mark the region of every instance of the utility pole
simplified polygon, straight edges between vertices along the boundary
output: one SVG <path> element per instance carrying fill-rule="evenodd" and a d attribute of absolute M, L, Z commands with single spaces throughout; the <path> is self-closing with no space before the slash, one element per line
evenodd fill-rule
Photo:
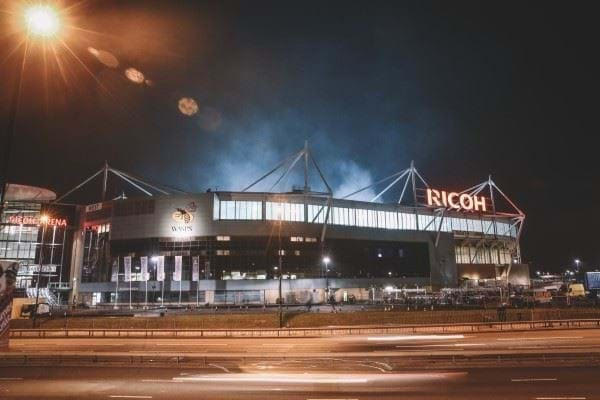
<path fill-rule="evenodd" d="M 282 304 L 283 303 L 282 292 L 282 260 L 281 237 L 281 226 L 282 222 L 280 218 L 279 224 L 278 237 L 279 244 L 278 257 L 279 283 L 279 292 L 278 296 L 279 310 L 279 328 L 283 327 Z"/>
<path fill-rule="evenodd" d="M 38 313 L 39 299 L 39 290 L 43 260 L 43 251 L 44 239 L 46 227 L 46 222 L 41 220 L 46 218 L 42 217 L 39 219 L 42 224 L 42 232 L 40 246 L 39 264 L 38 267 L 36 283 L 36 295 L 34 312 L 33 317 L 33 327 L 36 328 L 36 322 Z"/>

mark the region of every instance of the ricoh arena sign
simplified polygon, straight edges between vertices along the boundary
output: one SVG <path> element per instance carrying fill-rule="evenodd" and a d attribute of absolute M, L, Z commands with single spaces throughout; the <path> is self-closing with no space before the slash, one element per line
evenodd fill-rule
<path fill-rule="evenodd" d="M 467 193 L 448 192 L 441 190 L 431 189 L 429 188 L 426 190 L 427 194 L 427 205 L 431 207 L 444 207 L 458 210 L 471 211 L 486 211 L 486 201 L 484 196 L 471 195 Z"/>
<path fill-rule="evenodd" d="M 35 225 L 39 226 L 44 224 L 49 226 L 66 227 L 67 225 L 67 220 L 63 218 L 46 218 L 42 217 L 32 216 L 11 215 L 7 219 L 8 224 L 27 225 Z"/>

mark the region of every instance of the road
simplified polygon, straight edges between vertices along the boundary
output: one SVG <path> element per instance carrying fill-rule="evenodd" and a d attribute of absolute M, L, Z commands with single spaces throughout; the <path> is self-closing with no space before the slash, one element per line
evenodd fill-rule
<path fill-rule="evenodd" d="M 337 399 L 490 399 L 584 400 L 600 398 L 599 368 L 489 368 L 442 370 L 412 370 L 381 372 L 374 372 L 370 369 L 347 372 L 344 365 L 335 366 L 327 372 L 318 371 L 299 373 L 286 367 L 263 365 L 263 369 L 255 369 L 237 373 L 231 373 L 213 368 L 197 370 L 83 367 L 73 368 L 57 367 L 51 368 L 18 367 L 0 368 L 0 399 L 195 399 L 292 399 Z"/>
<path fill-rule="evenodd" d="M 362 356 L 414 356 L 420 354 L 488 354 L 583 352 L 600 352 L 600 329 L 576 329 L 574 330 L 556 330 L 459 334 L 376 335 L 305 338 L 219 338 L 197 339 L 108 339 L 100 338 L 80 339 L 68 338 L 46 339 L 10 339 L 10 352 L 37 353 L 102 353 L 171 354 L 223 354 L 249 356 L 285 355 L 324 356 L 332 354 Z"/>

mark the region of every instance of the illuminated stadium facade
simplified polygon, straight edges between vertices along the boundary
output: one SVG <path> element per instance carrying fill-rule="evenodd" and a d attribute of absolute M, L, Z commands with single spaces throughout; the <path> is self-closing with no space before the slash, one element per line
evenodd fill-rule
<path fill-rule="evenodd" d="M 106 165 L 53 203 L 57 204 L 96 177 L 103 180 L 102 198 L 106 197 L 108 176 L 116 176 L 142 192 L 144 196 L 114 199 L 77 207 L 72 238 L 69 282 L 73 282 L 71 301 L 93 304 L 275 304 L 280 297 L 287 304 L 321 303 L 333 298 L 337 301 L 373 301 L 407 288 L 435 289 L 465 285 L 529 285 L 528 268 L 520 260 L 519 239 L 525 216 L 491 179 L 460 192 L 450 192 L 429 185 L 413 165 L 371 185 L 339 198 L 334 195 L 321 170 L 306 146 L 247 187 L 239 192 L 219 191 L 191 194 L 149 183 Z M 286 192 L 272 190 L 298 169 L 303 170 L 304 185 Z M 309 185 L 309 169 L 315 170 L 324 191 L 312 191 Z M 359 194 L 374 190 L 378 185 L 384 188 L 369 201 L 352 200 Z M 379 201 L 395 187 L 401 192 L 399 199 L 392 203 Z M 276 179 L 269 190 L 258 192 L 251 190 L 271 179 Z M 498 211 L 502 202 L 509 211 Z"/>
<path fill-rule="evenodd" d="M 381 299 L 386 289 L 455 287 L 464 282 L 481 285 L 498 284 L 528 285 L 528 268 L 520 262 L 519 239 L 524 215 L 491 179 L 458 193 L 432 188 L 412 166 L 342 198 L 335 197 L 315 160 L 306 146 L 248 187 L 238 192 L 218 191 L 195 194 L 185 193 L 150 184 L 107 165 L 91 177 L 104 176 L 104 189 L 110 172 L 126 180 L 145 193 L 146 197 L 108 200 L 80 208 L 80 234 L 74 242 L 74 279 L 80 283 L 76 291 L 78 301 L 94 304 L 113 303 L 147 303 L 273 304 L 281 297 L 285 303 L 320 303 L 332 297 L 339 301 Z M 273 187 L 286 178 L 295 167 L 304 165 L 304 185 L 287 192 L 256 192 L 250 190 L 271 177 L 278 178 Z M 326 190 L 320 192 L 311 191 L 308 183 L 309 167 L 314 167 Z M 355 201 L 353 197 L 378 185 L 387 185 L 372 201 Z M 393 203 L 377 202 L 394 184 L 403 189 L 400 199 Z M 512 207 L 511 212 L 500 212 L 496 208 L 500 200 Z"/>

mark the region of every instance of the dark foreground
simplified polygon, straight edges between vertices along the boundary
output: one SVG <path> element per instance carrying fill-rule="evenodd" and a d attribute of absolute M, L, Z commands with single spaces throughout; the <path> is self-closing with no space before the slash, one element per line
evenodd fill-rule
<path fill-rule="evenodd" d="M 228 399 L 416 399 L 500 399 L 583 400 L 600 398 L 600 368 L 581 367 L 561 368 L 481 368 L 471 369 L 380 371 L 354 368 L 350 371 L 342 364 L 327 371 L 311 370 L 309 366 L 275 365 L 264 364 L 251 366 L 246 372 L 231 373 L 216 367 L 196 370 L 182 369 L 78 367 L 57 367 L 53 368 L 27 367 L 0 368 L 0 399 Z"/>

